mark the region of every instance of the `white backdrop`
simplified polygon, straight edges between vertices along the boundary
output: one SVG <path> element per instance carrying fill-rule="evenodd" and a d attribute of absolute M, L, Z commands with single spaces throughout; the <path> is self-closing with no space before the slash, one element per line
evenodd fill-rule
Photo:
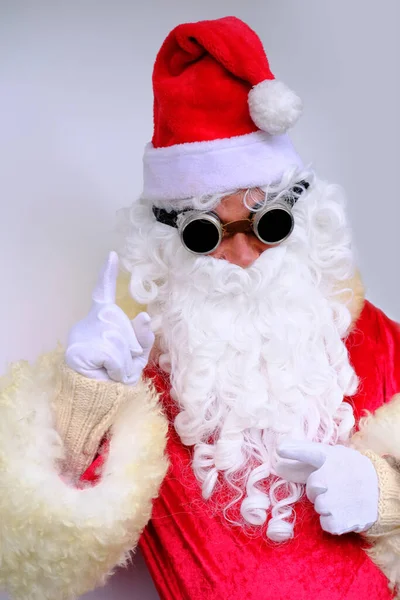
<path fill-rule="evenodd" d="M 399 320 L 400 310 L 397 258 L 399 253 L 398 226 L 400 215 L 397 171 L 399 159 L 400 101 L 398 68 L 400 3 L 396 0 L 381 0 L 378 4 L 361 0 L 325 2 L 318 0 L 202 0 L 199 4 L 185 0 L 150 0 L 146 2 L 123 0 L 0 0 L 0 244 L 0 268 L 2 288 L 0 296 L 0 374 L 9 362 L 20 358 L 33 359 L 66 338 L 67 330 L 88 308 L 91 289 L 111 242 L 116 209 L 130 204 L 141 191 L 141 152 L 152 131 L 151 67 L 164 36 L 179 22 L 236 14 L 256 29 L 264 41 L 273 71 L 303 97 L 306 113 L 292 135 L 306 162 L 311 161 L 320 175 L 346 187 L 361 271 L 367 284 L 369 298 Z M 140 559 L 130 573 L 118 574 L 106 589 L 86 596 L 92 599 L 147 600 L 158 598 Z"/>

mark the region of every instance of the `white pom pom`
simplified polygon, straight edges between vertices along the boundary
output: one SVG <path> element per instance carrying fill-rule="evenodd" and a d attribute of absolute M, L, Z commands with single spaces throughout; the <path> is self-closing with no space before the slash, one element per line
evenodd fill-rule
<path fill-rule="evenodd" d="M 264 131 L 273 135 L 283 134 L 291 127 L 295 124 L 302 112 L 302 103 L 299 97 L 282 82 L 275 80 L 266 80 L 253 87 L 248 96 L 248 100 L 251 118 L 260 130 Z"/>

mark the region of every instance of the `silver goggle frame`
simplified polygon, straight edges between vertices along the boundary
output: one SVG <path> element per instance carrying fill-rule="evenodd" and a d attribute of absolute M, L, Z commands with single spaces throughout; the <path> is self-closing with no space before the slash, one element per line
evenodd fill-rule
<path fill-rule="evenodd" d="M 285 195 L 266 203 L 263 207 L 251 213 L 250 218 L 223 224 L 217 214 L 211 211 L 202 211 L 190 209 L 169 212 L 164 209 L 153 206 L 153 212 L 157 220 L 162 223 L 178 229 L 179 234 L 182 245 L 190 252 L 197 255 L 207 255 L 216 250 L 225 236 L 233 235 L 240 232 L 253 233 L 263 243 L 267 246 L 275 246 L 286 240 L 292 233 L 294 226 L 294 219 L 292 209 L 300 194 L 310 186 L 305 180 L 296 185 Z M 198 222 L 211 225 L 215 239 L 209 248 L 205 250 L 197 250 L 189 246 L 185 238 L 191 226 Z M 280 218 L 286 218 L 285 229 L 284 233 L 276 239 L 266 239 L 260 231 L 263 218 L 277 211 L 281 213 Z"/>

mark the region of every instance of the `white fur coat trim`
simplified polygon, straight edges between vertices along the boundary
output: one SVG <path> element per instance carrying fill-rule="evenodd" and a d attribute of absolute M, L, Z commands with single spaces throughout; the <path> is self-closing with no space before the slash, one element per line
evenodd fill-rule
<path fill-rule="evenodd" d="M 0 381 L 0 588 L 6 588 L 14 600 L 70 600 L 104 583 L 116 565 L 125 564 L 150 516 L 152 499 L 156 496 L 167 467 L 164 455 L 167 428 L 166 422 L 157 405 L 157 396 L 151 387 L 142 383 L 137 387 L 131 401 L 122 409 L 112 430 L 110 449 L 99 485 L 79 490 L 71 487 L 59 477 L 57 464 L 63 453 L 61 441 L 52 424 L 51 404 L 56 390 L 61 354 L 57 352 L 43 357 L 33 367 L 25 363 L 16 364 L 9 375 Z"/>

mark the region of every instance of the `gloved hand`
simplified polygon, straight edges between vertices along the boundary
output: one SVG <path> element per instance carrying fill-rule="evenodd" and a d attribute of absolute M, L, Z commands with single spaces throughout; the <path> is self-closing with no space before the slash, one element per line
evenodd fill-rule
<path fill-rule="evenodd" d="M 316 511 L 320 516 L 320 522 L 323 530 L 334 535 L 340 535 L 351 532 L 363 532 L 370 528 L 378 519 L 379 486 L 377 473 L 371 461 L 361 453 L 351 448 L 339 445 L 331 446 L 325 444 L 303 441 L 284 441 L 277 450 L 279 456 L 285 460 L 279 461 L 276 469 L 279 476 L 289 481 L 306 484 L 306 493 L 308 498 L 314 505 Z"/>
<path fill-rule="evenodd" d="M 118 257 L 115 252 L 111 252 L 100 274 L 98 282 L 92 295 L 92 307 L 88 315 L 74 326 L 70 333 L 65 358 L 66 362 L 69 367 L 82 375 L 99 380 L 111 380 L 127 384 L 135 384 L 138 380 L 147 363 L 154 340 L 154 335 L 150 326 L 150 318 L 148 314 L 143 312 L 139 314 L 131 321 L 123 311 L 115 304 L 116 298 L 116 284 L 118 273 Z"/>

